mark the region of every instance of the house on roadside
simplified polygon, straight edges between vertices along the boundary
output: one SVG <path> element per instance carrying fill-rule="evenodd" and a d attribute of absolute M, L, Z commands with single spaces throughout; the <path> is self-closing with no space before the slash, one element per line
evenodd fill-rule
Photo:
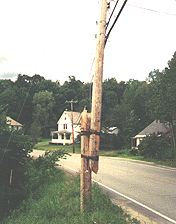
<path fill-rule="evenodd" d="M 73 114 L 73 123 L 74 135 L 74 139 L 76 139 L 78 135 L 81 131 L 81 113 L 77 112 L 68 111 L 64 111 L 57 123 L 58 127 L 58 130 L 56 131 L 51 132 L 52 138 L 52 142 L 51 140 L 50 144 L 63 144 L 63 145 L 67 144 L 71 144 L 73 143 L 72 136 L 72 112 Z"/>
<path fill-rule="evenodd" d="M 160 121 L 156 121 L 156 120 L 154 121 L 144 129 L 135 136 L 133 137 L 131 137 L 131 148 L 136 147 L 140 144 L 143 139 L 144 138 L 148 135 L 155 133 L 155 134 L 160 133 L 166 134 L 167 133 L 170 131 L 169 125 L 167 124 L 161 123 Z"/>
<path fill-rule="evenodd" d="M 6 118 L 6 122 L 9 126 L 10 130 L 13 130 L 11 131 L 16 130 L 21 130 L 23 125 L 11 118 L 12 117 L 7 116 Z"/>

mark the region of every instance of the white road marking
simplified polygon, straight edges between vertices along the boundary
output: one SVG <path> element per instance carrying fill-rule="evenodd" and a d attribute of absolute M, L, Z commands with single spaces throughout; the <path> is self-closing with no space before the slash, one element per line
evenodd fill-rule
<path fill-rule="evenodd" d="M 162 214 L 147 206 L 127 196 L 118 192 L 115 190 L 97 181 L 93 179 L 92 180 L 92 181 L 100 185 L 101 186 L 102 186 L 111 191 L 129 200 L 148 210 L 159 216 L 172 223 L 176 224 L 176 221 Z M 172 171 L 176 171 L 176 169 L 174 168 L 169 168 L 161 167 L 153 166 L 149 164 L 143 164 L 141 165 L 147 166 L 154 167 L 156 168 L 168 170 Z M 80 170 L 76 170 L 71 168 L 67 168 L 69 167 L 66 168 L 72 170 L 76 172 L 80 172 Z"/>
<path fill-rule="evenodd" d="M 137 200 L 132 199 L 125 195 L 121 194 L 121 193 L 116 191 L 111 188 L 110 188 L 103 184 L 95 180 L 93 180 L 93 181 L 102 186 L 115 193 L 135 203 L 150 211 L 159 216 L 175 224 L 176 224 L 176 221 L 160 213 L 145 205 L 141 203 L 136 201 Z"/>

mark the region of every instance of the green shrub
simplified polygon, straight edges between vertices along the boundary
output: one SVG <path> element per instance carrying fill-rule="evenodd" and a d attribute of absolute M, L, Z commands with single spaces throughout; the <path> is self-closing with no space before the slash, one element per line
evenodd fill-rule
<path fill-rule="evenodd" d="M 17 207 L 27 196 L 27 191 L 25 186 L 28 178 L 25 174 L 27 171 L 27 167 L 26 165 L 30 159 L 28 156 L 28 153 L 31 152 L 33 145 L 28 135 L 24 135 L 22 131 L 16 131 L 10 132 L 9 130 L 5 130 L 1 132 L 0 139 L 0 181 L 0 218 L 2 218 L 6 212 L 7 213 Z"/>
<path fill-rule="evenodd" d="M 46 155 L 40 156 L 36 159 L 32 159 L 27 165 L 28 169 L 27 168 L 26 176 L 28 176 L 28 181 L 26 185 L 27 190 L 28 189 L 30 197 L 35 198 L 36 198 L 40 197 L 44 190 L 43 185 L 46 184 L 44 185 L 51 183 L 54 179 L 57 173 L 58 173 L 58 169 L 56 169 L 56 164 L 55 162 L 59 160 L 61 158 L 66 158 L 66 154 L 68 154 L 63 150 L 53 151 L 55 152 L 46 151 L 45 154 Z"/>
<path fill-rule="evenodd" d="M 60 158 L 64 156 L 65 152 L 61 150 L 51 153 L 46 151 L 45 155 L 35 160 L 29 156 L 29 152 L 31 152 L 34 145 L 31 140 L 29 136 L 25 135 L 20 131 L 15 131 L 11 132 L 8 130 L 3 130 L 0 135 L 0 221 L 8 214 L 19 206 L 23 201 L 30 197 L 40 197 L 42 190 L 43 184 L 49 183 L 54 179 L 54 175 L 57 170 L 55 167 L 55 162 Z"/>
<path fill-rule="evenodd" d="M 130 155 L 135 156 L 137 156 L 139 153 L 139 151 L 137 147 L 134 147 L 130 149 L 129 150 Z"/>
<path fill-rule="evenodd" d="M 146 137 L 141 143 L 138 147 L 140 155 L 144 156 L 146 158 L 157 159 L 159 160 L 164 159 L 168 159 L 172 158 L 173 155 L 172 154 L 171 140 L 170 137 L 165 137 L 164 135 L 160 134 L 156 135 L 158 134 L 153 133 L 152 135 Z"/>

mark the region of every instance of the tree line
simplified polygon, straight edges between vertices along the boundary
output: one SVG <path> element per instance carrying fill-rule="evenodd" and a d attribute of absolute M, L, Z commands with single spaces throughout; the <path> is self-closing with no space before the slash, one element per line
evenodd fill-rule
<path fill-rule="evenodd" d="M 168 67 L 164 68 L 162 72 L 155 70 L 150 73 L 146 80 L 147 81 L 130 80 L 126 82 L 122 81 L 119 84 L 115 78 L 106 79 L 103 83 L 102 104 L 102 127 L 116 127 L 119 129 L 119 133 L 116 139 L 116 148 L 130 147 L 130 138 L 137 134 L 154 120 L 159 120 L 163 122 L 169 122 L 173 135 L 173 144 L 175 148 L 175 132 L 176 100 L 176 51 L 170 61 L 168 61 Z M 57 121 L 65 109 L 70 110 L 70 106 L 64 102 L 72 100 L 78 100 L 78 103 L 74 105 L 74 111 L 81 112 L 85 106 L 90 113 L 91 107 L 92 83 L 85 83 L 78 80 L 73 76 L 69 76 L 69 81 L 65 81 L 62 86 L 59 81 L 54 82 L 39 75 L 35 75 L 31 77 L 27 75 L 23 75 L 19 74 L 16 81 L 6 80 L 0 80 L 0 94 L 1 110 L 5 111 L 7 115 L 23 124 L 23 129 L 25 133 L 32 136 L 35 141 L 37 141 L 39 137 L 46 138 L 50 138 L 50 132 L 57 129 Z"/>
<path fill-rule="evenodd" d="M 39 75 L 29 76 L 19 74 L 16 81 L 6 80 L 0 80 L 0 174 L 0 221 L 18 207 L 23 200 L 27 200 L 31 197 L 37 198 L 43 187 L 42 183 L 46 182 L 46 178 L 50 177 L 49 182 L 53 181 L 55 171 L 54 165 L 57 158 L 64 157 L 65 151 L 57 151 L 52 154 L 46 153 L 45 157 L 41 157 L 37 160 L 31 159 L 28 154 L 33 148 L 36 142 L 41 138 L 50 138 L 50 132 L 56 129 L 58 120 L 65 109 L 70 109 L 66 101 L 75 100 L 79 101 L 74 106 L 74 111 L 82 112 L 85 105 L 89 113 L 91 110 L 91 97 L 92 83 L 84 83 L 72 76 L 61 85 L 58 81 L 54 82 Z M 168 61 L 168 67 L 164 68 L 162 72 L 155 70 L 150 73 L 146 81 L 130 80 L 127 82 L 121 81 L 119 84 L 115 78 L 108 79 L 103 82 L 102 107 L 102 127 L 117 127 L 119 130 L 118 136 L 102 134 L 100 145 L 109 149 L 130 149 L 130 137 L 134 136 L 137 134 L 154 120 L 160 120 L 161 122 L 169 124 L 171 137 L 167 138 L 161 135 L 155 135 L 147 136 L 139 146 L 140 153 L 146 157 L 161 159 L 166 158 L 174 158 L 175 152 L 175 132 L 176 110 L 176 51 L 170 61 Z M 23 130 L 17 131 L 10 130 L 6 122 L 6 115 L 23 124 Z M 36 196 L 34 190 L 38 189 Z"/>

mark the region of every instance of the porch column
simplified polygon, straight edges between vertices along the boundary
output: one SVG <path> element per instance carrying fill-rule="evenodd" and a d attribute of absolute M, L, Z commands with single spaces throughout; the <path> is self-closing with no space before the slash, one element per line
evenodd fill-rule
<path fill-rule="evenodd" d="M 67 144 L 65 143 L 66 139 L 66 133 L 64 133 L 64 141 L 63 145 Z"/>

